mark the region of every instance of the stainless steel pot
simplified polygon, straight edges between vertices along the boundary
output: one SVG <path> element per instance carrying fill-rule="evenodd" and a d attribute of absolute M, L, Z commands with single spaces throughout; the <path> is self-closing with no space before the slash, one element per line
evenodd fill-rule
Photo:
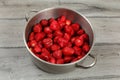
<path fill-rule="evenodd" d="M 54 8 L 48 8 L 40 11 L 36 13 L 33 17 L 28 20 L 27 16 L 26 19 L 27 20 L 29 21 L 27 22 L 24 33 L 24 42 L 30 54 L 32 59 L 35 64 L 36 65 L 41 69 L 48 72 L 55 73 L 62 73 L 74 70 L 76 67 L 89 68 L 95 65 L 96 61 L 96 58 L 92 55 L 90 53 L 93 47 L 94 43 L 94 36 L 95 38 L 94 34 L 95 34 L 91 25 L 87 18 L 80 13 L 74 10 L 66 8 L 58 7 Z M 75 62 L 66 64 L 53 64 L 45 61 L 35 56 L 34 53 L 31 52 L 27 45 L 28 37 L 29 33 L 31 32 L 32 26 L 39 22 L 42 19 L 48 19 L 52 17 L 56 18 L 62 15 L 65 15 L 66 17 L 74 22 L 75 22 L 79 23 L 89 36 L 90 40 L 90 44 L 91 48 L 89 52 L 81 59 Z M 93 62 L 89 65 L 84 66 L 81 64 L 89 55 L 92 59 L 93 57 Z"/>

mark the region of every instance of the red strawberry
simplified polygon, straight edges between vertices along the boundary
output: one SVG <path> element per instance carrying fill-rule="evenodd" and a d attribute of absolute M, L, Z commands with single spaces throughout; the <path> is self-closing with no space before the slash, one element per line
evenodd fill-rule
<path fill-rule="evenodd" d="M 85 56 L 86 54 L 87 53 L 83 50 L 81 54 L 81 56 Z"/>
<path fill-rule="evenodd" d="M 34 40 L 34 32 L 31 32 L 29 36 L 29 40 Z"/>
<path fill-rule="evenodd" d="M 57 59 L 56 64 L 64 64 L 64 59 Z"/>
<path fill-rule="evenodd" d="M 35 40 L 38 41 L 42 40 L 45 36 L 45 33 L 41 32 L 42 33 L 37 33 L 35 36 Z"/>
<path fill-rule="evenodd" d="M 63 35 L 63 33 L 59 30 L 55 31 L 54 34 L 55 36 L 59 36 L 62 37 Z"/>
<path fill-rule="evenodd" d="M 33 28 L 33 31 L 36 32 L 41 32 L 42 30 L 42 26 L 40 24 L 36 24 Z"/>
<path fill-rule="evenodd" d="M 71 40 L 72 43 L 74 43 L 76 39 L 76 37 L 72 37 Z"/>
<path fill-rule="evenodd" d="M 38 44 L 39 47 L 42 48 L 43 48 L 42 41 L 39 41 Z"/>
<path fill-rule="evenodd" d="M 30 42 L 30 46 L 33 47 L 34 47 L 38 44 L 37 43 L 35 40 L 31 40 Z"/>
<path fill-rule="evenodd" d="M 79 35 L 81 35 L 85 33 L 86 32 L 82 29 L 81 29 L 76 33 Z"/>
<path fill-rule="evenodd" d="M 68 42 L 70 39 L 70 35 L 67 33 L 64 34 L 64 40 L 65 38 Z"/>
<path fill-rule="evenodd" d="M 73 58 L 69 56 L 65 56 L 67 57 L 64 57 L 64 62 L 67 63 L 71 61 L 72 59 Z"/>
<path fill-rule="evenodd" d="M 75 53 L 73 54 L 77 55 L 81 55 L 82 53 L 82 49 L 80 47 L 74 46 L 73 48 L 75 51 Z"/>
<path fill-rule="evenodd" d="M 57 60 L 58 59 L 62 58 L 62 51 L 60 50 L 56 50 L 58 51 L 53 52 L 52 56 L 53 54 L 53 58 L 54 56 Z"/>
<path fill-rule="evenodd" d="M 77 38 L 75 41 L 75 45 L 79 47 L 83 45 L 84 41 L 85 40 Z"/>
<path fill-rule="evenodd" d="M 31 48 L 29 48 L 31 52 L 35 53 L 33 48 L 29 47 Z"/>
<path fill-rule="evenodd" d="M 49 38 L 53 38 L 53 34 L 51 33 L 49 34 L 47 34 L 48 39 Z"/>
<path fill-rule="evenodd" d="M 78 60 L 82 58 L 83 56 L 84 55 L 80 55 L 76 58 L 78 58 Z"/>
<path fill-rule="evenodd" d="M 83 45 L 82 49 L 86 52 L 88 52 L 90 50 L 90 46 L 86 44 L 84 45 Z"/>
<path fill-rule="evenodd" d="M 58 22 L 60 26 L 60 29 L 63 29 L 66 24 L 65 25 L 65 20 L 63 23 L 61 20 L 59 21 Z"/>
<path fill-rule="evenodd" d="M 89 42 L 89 36 L 85 33 L 83 34 L 78 38 L 81 39 L 85 39 L 83 40 Z"/>
<path fill-rule="evenodd" d="M 50 57 L 50 53 L 46 48 L 42 48 L 42 51 L 40 52 L 48 54 Z"/>
<path fill-rule="evenodd" d="M 55 58 L 53 57 L 52 56 L 49 60 L 49 62 L 55 64 L 56 62 Z"/>
<path fill-rule="evenodd" d="M 60 49 L 60 46 L 56 44 L 53 44 L 51 47 L 52 52 L 53 51 L 57 51 L 56 50 Z"/>
<path fill-rule="evenodd" d="M 74 31 L 78 31 L 80 27 L 78 23 L 75 23 L 71 25 Z"/>
<path fill-rule="evenodd" d="M 72 43 L 70 42 L 68 42 L 67 47 L 72 47 Z"/>
<path fill-rule="evenodd" d="M 57 36 L 54 38 L 54 43 L 57 43 L 59 38 L 61 37 Z"/>
<path fill-rule="evenodd" d="M 46 53 L 41 53 L 40 58 L 46 61 L 48 61 L 50 58 L 50 56 Z"/>
<path fill-rule="evenodd" d="M 73 58 L 71 62 L 74 62 L 78 60 L 78 58 Z"/>
<path fill-rule="evenodd" d="M 42 26 L 48 26 L 48 20 L 44 19 L 43 18 L 40 22 Z"/>
<path fill-rule="evenodd" d="M 37 44 L 34 48 L 35 53 L 40 53 L 41 51 L 41 49 Z"/>
<path fill-rule="evenodd" d="M 74 32 L 71 26 L 65 26 L 65 32 L 71 35 L 75 34 L 74 33 Z"/>
<path fill-rule="evenodd" d="M 71 24 L 71 20 L 69 20 L 67 19 L 65 23 L 67 24 L 65 25 L 70 25 Z"/>
<path fill-rule="evenodd" d="M 66 17 L 65 16 L 61 16 L 60 19 L 62 22 L 66 21 Z"/>
<path fill-rule="evenodd" d="M 49 28 L 51 27 L 45 27 L 44 30 L 44 32 L 48 34 L 52 32 L 53 31 Z"/>
<path fill-rule="evenodd" d="M 61 48 L 62 47 L 63 47 L 67 45 L 68 41 L 63 38 L 58 38 L 58 41 L 57 41 Z"/>
<path fill-rule="evenodd" d="M 53 40 L 50 38 L 45 38 L 44 40 L 43 38 L 43 43 L 45 48 L 48 48 L 53 45 Z"/>
<path fill-rule="evenodd" d="M 55 31 L 60 29 L 60 27 L 57 21 L 52 21 L 50 25 L 50 29 Z"/>
<path fill-rule="evenodd" d="M 74 54 L 74 49 L 70 47 L 65 47 L 64 46 L 63 51 L 64 56 L 70 56 Z"/>
<path fill-rule="evenodd" d="M 35 54 L 39 59 L 41 56 L 41 54 L 35 53 Z"/>
<path fill-rule="evenodd" d="M 49 24 L 50 23 L 55 20 L 54 18 L 50 18 L 49 20 Z"/>

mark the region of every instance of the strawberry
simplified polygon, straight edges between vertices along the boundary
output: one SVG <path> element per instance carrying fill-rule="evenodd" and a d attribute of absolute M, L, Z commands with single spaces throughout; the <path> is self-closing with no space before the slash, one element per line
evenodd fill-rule
<path fill-rule="evenodd" d="M 76 39 L 76 37 L 72 37 L 71 39 L 71 43 L 74 43 Z"/>
<path fill-rule="evenodd" d="M 64 56 L 70 56 L 74 54 L 74 49 L 70 47 L 65 47 L 64 46 L 63 51 Z"/>
<path fill-rule="evenodd" d="M 74 62 L 78 60 L 78 58 L 73 58 L 71 62 Z"/>
<path fill-rule="evenodd" d="M 60 29 L 60 27 L 57 21 L 52 21 L 50 25 L 50 29 L 55 31 Z"/>
<path fill-rule="evenodd" d="M 33 28 L 33 31 L 36 32 L 41 32 L 42 30 L 42 26 L 40 24 L 36 24 Z"/>
<path fill-rule="evenodd" d="M 58 36 L 62 37 L 63 35 L 63 33 L 59 30 L 58 30 L 54 32 L 54 36 Z"/>
<path fill-rule="evenodd" d="M 31 40 L 30 42 L 30 46 L 33 47 L 34 47 L 38 44 L 37 43 L 35 40 Z"/>
<path fill-rule="evenodd" d="M 64 64 L 64 59 L 57 59 L 56 64 Z"/>
<path fill-rule="evenodd" d="M 50 23 L 55 20 L 54 18 L 50 18 L 49 20 L 49 24 Z"/>
<path fill-rule="evenodd" d="M 44 32 L 48 34 L 52 32 L 52 31 L 49 26 L 44 28 Z"/>
<path fill-rule="evenodd" d="M 68 42 L 70 39 L 70 35 L 67 33 L 64 34 L 64 40 L 65 38 Z"/>
<path fill-rule="evenodd" d="M 78 23 L 75 23 L 71 25 L 74 31 L 78 31 L 80 27 Z"/>
<path fill-rule="evenodd" d="M 81 29 L 76 33 L 79 35 L 81 35 L 85 33 L 86 32 L 82 29 Z"/>
<path fill-rule="evenodd" d="M 51 47 L 52 52 L 53 51 L 57 51 L 56 50 L 60 49 L 60 46 L 56 44 L 53 44 Z"/>
<path fill-rule="evenodd" d="M 49 38 L 53 38 L 53 34 L 51 33 L 49 34 L 47 34 L 48 39 Z"/>
<path fill-rule="evenodd" d="M 40 58 L 43 60 L 48 61 L 50 58 L 50 56 L 46 53 L 41 53 Z"/>
<path fill-rule="evenodd" d="M 42 48 L 42 51 L 40 52 L 48 54 L 50 57 L 50 53 L 46 48 Z"/>
<path fill-rule="evenodd" d="M 61 48 L 62 47 L 63 47 L 67 45 L 68 41 L 63 38 L 59 37 L 61 38 L 58 38 L 58 41 L 57 41 Z"/>
<path fill-rule="evenodd" d="M 29 40 L 34 40 L 34 34 L 35 36 L 34 32 L 31 32 L 29 36 Z"/>
<path fill-rule="evenodd" d="M 67 63 L 71 61 L 72 59 L 73 58 L 69 56 L 65 56 L 67 57 L 64 57 L 64 62 Z"/>
<path fill-rule="evenodd" d="M 40 53 L 41 51 L 41 49 L 37 44 L 34 48 L 35 53 Z"/>
<path fill-rule="evenodd" d="M 45 36 L 45 33 L 41 32 L 39 34 L 38 32 L 35 36 L 35 40 L 38 41 L 42 40 Z"/>
<path fill-rule="evenodd" d="M 62 58 L 62 51 L 60 50 L 56 50 L 58 51 L 54 51 L 52 55 L 54 56 L 52 57 L 56 57 L 54 58 L 58 59 Z"/>
<path fill-rule="evenodd" d="M 56 62 L 55 58 L 53 57 L 52 56 L 49 60 L 49 62 L 55 64 Z"/>
<path fill-rule="evenodd" d="M 71 24 L 71 20 L 69 20 L 67 19 L 65 23 L 67 24 L 65 25 L 70 25 Z"/>
<path fill-rule="evenodd" d="M 60 19 L 62 22 L 66 21 L 66 17 L 62 15 L 60 18 Z"/>
<path fill-rule="evenodd" d="M 83 40 L 89 42 L 89 36 L 85 33 L 83 34 L 78 38 L 81 39 L 85 39 Z"/>
<path fill-rule="evenodd" d="M 68 42 L 67 47 L 72 47 L 72 43 L 70 42 Z"/>
<path fill-rule="evenodd" d="M 85 40 L 77 38 L 75 41 L 75 45 L 79 47 L 83 45 L 84 41 Z"/>
<path fill-rule="evenodd" d="M 50 38 L 44 38 L 46 39 L 42 39 L 44 40 L 42 41 L 45 48 L 48 48 L 53 45 L 53 40 Z"/>
<path fill-rule="evenodd" d="M 43 18 L 40 22 L 41 25 L 44 26 L 48 26 L 48 20 L 44 19 Z"/>
<path fill-rule="evenodd" d="M 64 28 L 66 33 L 70 34 L 72 36 L 74 33 L 73 29 L 71 28 L 73 27 L 66 25 L 68 26 L 64 26 L 66 27 Z"/>
<path fill-rule="evenodd" d="M 90 46 L 88 44 L 84 44 L 86 45 L 83 45 L 82 49 L 86 52 L 88 52 L 90 50 Z"/>
<path fill-rule="evenodd" d="M 73 48 L 75 52 L 74 54 L 77 55 L 77 56 L 82 54 L 82 49 L 80 47 L 74 46 Z"/>
<path fill-rule="evenodd" d="M 83 56 L 84 55 L 79 55 L 77 58 L 78 60 L 82 58 Z"/>

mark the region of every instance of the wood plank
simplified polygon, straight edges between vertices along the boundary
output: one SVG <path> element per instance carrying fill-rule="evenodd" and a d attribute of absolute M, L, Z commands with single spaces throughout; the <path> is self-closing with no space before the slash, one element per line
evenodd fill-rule
<path fill-rule="evenodd" d="M 0 15 L 0 19 L 3 18 L 24 18 L 25 14 L 31 10 L 37 10 L 39 11 L 46 8 L 59 6 L 71 8 L 76 10 L 88 17 L 120 17 L 120 4 L 119 6 L 120 1 L 118 0 L 114 1 L 110 0 L 108 4 L 106 1 L 108 0 L 95 0 L 91 1 L 85 0 L 74 0 L 76 1 L 72 0 L 62 0 L 59 2 L 56 0 L 37 0 L 33 1 L 31 0 L 27 0 L 23 2 L 19 0 L 10 0 L 12 1 L 6 0 L 0 0 L 0 10 L 1 14 Z"/>
<path fill-rule="evenodd" d="M 27 0 L 23 1 L 19 0 L 10 0 L 12 1 L 6 0 L 0 0 L 0 10 L 1 14 L 0 15 L 0 19 L 3 18 L 21 18 L 19 19 L 24 18 L 25 18 L 25 14 L 32 10 L 38 10 L 38 11 L 46 8 L 58 5 L 58 0 L 43 0 L 45 1 L 41 0 Z"/>
<path fill-rule="evenodd" d="M 99 44 L 99 43 L 102 44 L 100 43 L 105 44 L 116 44 L 118 43 L 119 45 L 120 41 L 120 29 L 119 31 L 120 26 L 119 21 L 120 23 L 120 18 L 88 18 L 92 24 L 95 31 L 96 37 L 96 43 Z M 24 20 L 20 20 L 16 19 L 18 20 L 0 20 L 0 47 L 24 47 L 23 38 L 23 33 L 25 26 L 26 23 L 28 23 Z"/>
<path fill-rule="evenodd" d="M 116 1 L 110 0 L 109 1 L 109 2 L 106 0 L 94 0 L 90 1 L 86 0 L 60 0 L 60 5 L 62 6 L 66 6 L 66 7 L 74 9 L 82 13 L 86 16 L 90 17 L 95 16 L 104 17 L 102 16 L 107 17 L 111 17 L 120 16 L 119 14 L 120 12 L 120 4 L 119 6 L 120 0 L 114 0 Z"/>
<path fill-rule="evenodd" d="M 74 80 L 72 79 L 79 80 L 119 80 L 120 78 L 120 66 L 119 68 L 120 62 L 119 64 L 120 58 L 120 45 L 101 45 L 102 46 L 96 45 L 93 49 L 91 53 L 95 55 L 96 53 L 97 55 L 97 64 L 92 68 L 88 69 L 76 68 L 77 69 L 73 71 L 68 73 L 60 74 L 51 74 L 44 72 L 43 71 L 38 69 L 32 62 L 29 55 L 27 50 L 24 48 L 0 48 L 0 79 L 3 80 L 49 80 Z"/>
<path fill-rule="evenodd" d="M 0 6 L 4 6 L 2 5 L 9 6 L 21 6 L 28 5 L 26 6 L 37 5 L 42 5 L 47 6 L 44 4 L 53 5 L 51 4 L 55 3 L 53 4 L 58 3 L 58 0 L 27 0 L 23 1 L 19 0 L 10 0 L 12 1 L 6 0 L 1 0 L 0 2 Z"/>
<path fill-rule="evenodd" d="M 0 20 L 0 47 L 18 47 L 18 44 L 20 46 L 24 46 L 23 40 L 23 36 L 22 38 L 23 35 L 23 33 L 25 26 L 25 22 L 26 24 L 25 20 Z"/>
<path fill-rule="evenodd" d="M 111 0 L 107 1 L 109 0 L 94 0 L 90 1 L 86 0 L 60 0 L 60 4 L 63 5 L 72 4 L 74 6 L 78 4 L 79 6 L 79 4 L 84 5 L 90 7 L 98 8 L 105 9 L 113 9 L 120 10 L 120 4 L 119 6 L 120 0 L 114 0 L 116 1 Z M 71 5 L 71 7 L 72 7 L 72 6 Z"/>

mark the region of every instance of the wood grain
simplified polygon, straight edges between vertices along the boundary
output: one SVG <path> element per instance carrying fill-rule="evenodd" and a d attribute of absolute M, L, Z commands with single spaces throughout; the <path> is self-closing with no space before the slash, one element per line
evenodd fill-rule
<path fill-rule="evenodd" d="M 72 0 L 71 1 L 67 0 L 60 0 L 60 2 L 57 0 L 33 0 L 35 1 L 31 0 L 27 0 L 23 2 L 19 0 L 0 0 L 0 10 L 1 14 L 0 15 L 0 19 L 7 18 L 18 18 L 23 19 L 26 13 L 27 13 L 31 10 L 37 10 L 39 11 L 46 8 L 59 6 L 66 7 L 76 10 L 88 17 L 120 17 L 120 4 L 119 6 L 120 1 L 119 0 L 115 0 L 115 1 L 110 0 L 108 4 L 107 1 L 108 0 L 101 0 L 103 1 L 97 0 L 90 1 L 86 0 L 74 0 L 76 1 Z"/>
<path fill-rule="evenodd" d="M 77 5 L 82 4 L 83 5 L 92 6 L 98 8 L 109 9 L 114 10 L 112 9 L 120 10 L 120 4 L 119 6 L 120 0 L 114 0 L 116 1 L 111 0 L 107 1 L 109 0 L 94 0 L 90 1 L 86 0 L 70 0 L 72 1 L 66 0 L 60 0 L 61 5 L 64 4 L 62 5 L 67 4 L 71 4 L 75 5 L 79 4 Z M 71 5 L 71 7 L 72 7 L 72 6 Z"/>
<path fill-rule="evenodd" d="M 88 18 L 92 24 L 93 27 L 96 35 L 96 43 L 109 44 L 115 44 L 113 43 L 118 44 L 116 43 L 120 44 L 120 29 L 119 31 L 120 26 L 119 21 L 120 23 L 120 18 Z M 24 47 L 23 38 L 23 34 L 25 27 L 25 26 L 27 22 L 23 19 L 24 20 L 0 20 L 0 47 Z"/>
<path fill-rule="evenodd" d="M 74 80 L 72 79 L 77 80 L 119 80 L 120 78 L 120 66 L 119 68 L 120 64 L 118 61 L 120 61 L 120 45 L 105 45 L 103 46 L 95 45 L 91 53 L 95 55 L 97 54 L 97 64 L 92 68 L 88 69 L 76 68 L 77 69 L 73 71 L 68 73 L 60 74 L 50 74 L 42 71 L 37 68 L 32 62 L 29 55 L 27 50 L 25 49 L 27 48 L 0 48 L 0 79 L 3 80 Z M 4 76 L 5 74 L 6 76 L 6 77 Z"/>

